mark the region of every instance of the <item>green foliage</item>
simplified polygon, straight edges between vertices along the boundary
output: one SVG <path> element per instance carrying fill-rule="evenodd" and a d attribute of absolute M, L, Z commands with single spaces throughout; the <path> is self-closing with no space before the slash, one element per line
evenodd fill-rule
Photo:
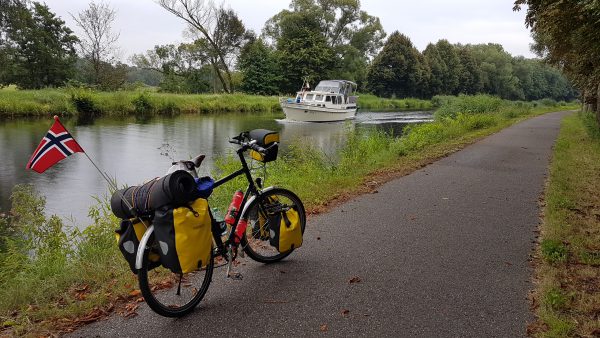
<path fill-rule="evenodd" d="M 562 293 L 560 289 L 551 289 L 546 292 L 544 299 L 544 304 L 554 310 L 559 310 L 563 308 L 564 308 L 567 303 L 567 297 Z"/>
<path fill-rule="evenodd" d="M 308 78 L 312 82 L 317 82 L 328 77 L 328 74 L 335 64 L 335 54 L 333 49 L 328 45 L 326 40 L 313 21 L 313 18 L 305 14 L 301 16 L 295 16 L 287 18 L 287 20 L 295 20 L 296 30 L 285 31 L 277 42 L 277 57 L 281 71 L 282 81 L 280 86 L 280 90 L 285 93 L 293 93 L 298 90 L 304 78 Z"/>
<path fill-rule="evenodd" d="M 0 58 L 7 62 L 2 64 L 0 72 L 0 83 L 5 85 L 10 84 L 16 84 L 22 88 L 33 88 L 54 87 L 62 85 L 71 76 L 76 56 L 74 48 L 77 38 L 61 19 L 55 16 L 46 5 L 36 2 L 29 3 L 18 1 L 11 1 L 2 3 L 7 14 L 3 19 L 0 34 L 7 40 L 0 43 Z"/>
<path fill-rule="evenodd" d="M 71 90 L 70 98 L 74 105 L 77 112 L 90 116 L 91 115 L 97 115 L 99 111 L 94 100 L 94 96 L 92 91 L 87 89 L 79 88 L 81 89 L 75 89 Z"/>
<path fill-rule="evenodd" d="M 481 114 L 497 112 L 504 103 L 503 99 L 487 95 L 479 95 L 473 96 L 461 95 L 457 97 L 451 96 L 439 97 L 432 99 L 433 102 L 439 104 L 439 108 L 435 111 L 435 117 L 439 119 L 447 117 L 455 117 L 458 113 L 473 114 Z"/>
<path fill-rule="evenodd" d="M 580 117 L 582 121 L 586 128 L 586 130 L 588 134 L 592 139 L 596 140 L 600 140 L 600 127 L 596 118 L 596 116 L 590 113 L 580 113 Z"/>
<path fill-rule="evenodd" d="M 408 97 L 423 97 L 422 85 L 426 80 L 426 76 L 423 57 L 413 45 L 408 37 L 398 32 L 394 32 L 390 36 L 387 41 L 382 50 L 374 60 L 367 74 L 367 88 L 376 95 L 380 96 L 389 97 L 393 95 L 401 98 Z"/>
<path fill-rule="evenodd" d="M 363 94 L 361 93 L 357 95 L 360 97 L 360 109 L 369 109 L 381 111 L 388 110 L 406 110 L 410 109 L 421 110 L 430 110 L 435 106 L 431 101 L 412 98 L 399 99 L 393 98 L 381 98 L 371 94 Z"/>
<path fill-rule="evenodd" d="M 154 108 L 153 103 L 151 102 L 149 93 L 142 91 L 144 92 L 140 92 L 137 96 L 133 98 L 132 103 L 134 107 L 134 112 L 137 114 L 144 114 L 153 112 Z"/>
<path fill-rule="evenodd" d="M 542 241 L 540 245 L 542 254 L 545 260 L 550 263 L 563 263 L 567 261 L 568 255 L 568 251 L 565 245 L 561 241 L 557 240 L 546 239 Z"/>
<path fill-rule="evenodd" d="M 370 15 L 361 9 L 360 2 L 356 0 L 293 0 L 290 5 L 290 10 L 283 10 L 268 20 L 262 34 L 274 41 L 281 61 L 281 68 L 284 72 L 290 69 L 289 74 L 285 74 L 284 79 L 279 88 L 281 92 L 295 92 L 302 83 L 302 79 L 306 76 L 310 77 L 311 83 L 327 78 L 337 78 L 355 81 L 362 87 L 366 74 L 366 67 L 368 62 L 378 51 L 381 47 L 385 34 L 378 18 Z M 301 44 L 296 48 L 291 44 Z M 300 55 L 290 55 L 290 53 L 300 53 Z M 289 75 L 294 78 L 288 79 Z M 303 38 L 307 39 L 306 43 Z"/>
<path fill-rule="evenodd" d="M 591 102 L 597 102 L 598 91 L 600 87 L 600 60 L 598 56 L 600 52 L 600 31 L 597 26 L 600 21 L 600 3 L 596 1 L 583 1 L 571 0 L 556 2 L 551 2 L 539 0 L 516 0 L 514 10 L 520 10 L 522 5 L 527 7 L 527 13 L 525 23 L 531 29 L 535 42 L 533 48 L 538 54 L 552 64 L 559 65 L 583 93 L 585 97 L 589 97 Z"/>
<path fill-rule="evenodd" d="M 463 70 L 457 47 L 451 44 L 446 40 L 440 40 L 435 44 L 429 44 L 423 52 L 424 59 L 430 71 L 428 85 L 428 94 L 457 95 L 460 91 L 460 82 Z"/>
<path fill-rule="evenodd" d="M 110 293 L 126 295 L 134 281 L 121 258 L 114 240 L 114 231 L 117 221 L 111 214 L 108 202 L 98 201 L 99 204 L 89 210 L 94 223 L 82 231 L 65 227 L 61 220 L 55 216 L 48 217 L 44 216 L 45 200 L 29 185 L 16 185 L 12 195 L 12 218 L 11 226 L 14 230 L 13 236 L 7 240 L 8 244 L 0 256 L 0 317 L 3 321 L 8 317 L 13 323 L 14 333 L 20 335 L 28 334 L 28 330 L 31 323 L 63 316 L 72 316 L 89 312 L 93 307 L 107 304 L 109 300 L 106 295 Z M 78 297 L 74 289 L 85 289 L 85 303 Z"/>
<path fill-rule="evenodd" d="M 514 58 L 498 44 L 454 45 L 445 40 L 441 40 L 434 44 L 429 44 L 421 55 L 415 50 L 410 51 L 398 49 L 392 50 L 384 48 L 370 66 L 368 75 L 370 80 L 367 88 L 378 95 L 404 97 L 411 96 L 428 97 L 440 95 L 475 94 L 484 93 L 512 100 L 536 100 L 546 98 L 552 98 L 556 100 L 572 100 L 576 94 L 568 81 L 559 71 L 544 64 L 539 60 L 532 60 L 521 57 Z M 404 79 L 406 77 L 411 81 L 390 81 L 390 79 Z M 403 44 L 410 46 L 410 41 L 405 36 Z"/>
<path fill-rule="evenodd" d="M 262 95 L 274 95 L 278 93 L 278 85 L 281 80 L 281 73 L 275 53 L 266 45 L 261 38 L 247 44 L 241 51 L 238 61 L 238 66 L 243 76 L 241 90 L 247 93 Z"/>

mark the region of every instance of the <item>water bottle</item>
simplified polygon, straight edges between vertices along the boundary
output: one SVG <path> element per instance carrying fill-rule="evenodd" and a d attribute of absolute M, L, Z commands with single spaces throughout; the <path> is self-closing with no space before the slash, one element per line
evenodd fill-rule
<path fill-rule="evenodd" d="M 241 219 L 238 223 L 235 232 L 235 239 L 234 239 L 236 244 L 239 244 L 246 230 L 248 223 L 249 222 L 245 219 Z"/>
<path fill-rule="evenodd" d="M 228 228 L 227 230 L 227 225 L 224 220 L 223 216 L 221 212 L 218 208 L 214 207 L 215 208 L 211 208 L 211 212 L 216 223 L 217 222 L 218 223 L 221 231 L 221 236 L 225 236 L 227 234 Z"/>
<path fill-rule="evenodd" d="M 231 204 L 230 204 L 224 219 L 226 223 L 232 226 L 233 226 L 243 198 L 243 192 L 239 190 L 234 193 Z"/>

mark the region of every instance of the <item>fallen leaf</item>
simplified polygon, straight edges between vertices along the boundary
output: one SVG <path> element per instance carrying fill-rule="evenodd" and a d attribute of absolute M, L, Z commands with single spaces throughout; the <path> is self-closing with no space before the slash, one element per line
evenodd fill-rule
<path fill-rule="evenodd" d="M 130 292 L 129 295 L 133 297 L 138 297 L 141 293 L 141 291 L 139 290 L 134 290 Z"/>
<path fill-rule="evenodd" d="M 357 283 L 361 282 L 361 281 L 360 277 L 356 276 L 352 277 L 348 282 L 348 283 L 353 284 L 353 283 Z"/>
<path fill-rule="evenodd" d="M 321 324 L 320 327 L 320 331 L 322 332 L 326 332 L 328 331 L 328 327 L 327 324 Z"/>

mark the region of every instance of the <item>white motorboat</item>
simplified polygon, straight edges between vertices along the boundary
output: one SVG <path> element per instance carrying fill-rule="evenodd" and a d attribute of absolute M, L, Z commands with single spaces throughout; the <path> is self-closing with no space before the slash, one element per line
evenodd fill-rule
<path fill-rule="evenodd" d="M 287 119 L 291 120 L 309 122 L 324 122 L 341 121 L 354 118 L 357 110 L 357 96 L 350 95 L 355 91 L 357 85 L 353 82 L 344 80 L 325 80 L 319 82 L 315 89 L 311 91 L 307 81 L 303 86 L 294 99 L 290 98 L 286 98 L 280 99 L 280 104 L 285 114 Z"/>

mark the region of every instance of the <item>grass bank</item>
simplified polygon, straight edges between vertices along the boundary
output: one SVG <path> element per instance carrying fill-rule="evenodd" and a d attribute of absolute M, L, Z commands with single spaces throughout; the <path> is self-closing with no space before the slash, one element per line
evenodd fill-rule
<path fill-rule="evenodd" d="M 104 92 L 73 88 L 64 89 L 18 90 L 12 87 L 0 89 L 0 118 L 11 118 L 45 116 L 59 114 L 74 116 L 81 115 L 96 116 L 156 115 L 199 114 L 237 112 L 245 113 L 262 112 L 280 113 L 281 109 L 278 102 L 278 97 L 240 94 L 182 94 L 160 93 L 147 90 Z M 412 109 L 425 110 L 432 109 L 431 101 L 414 99 L 386 99 L 367 94 L 359 96 L 359 104 L 362 108 L 373 110 Z"/>
<path fill-rule="evenodd" d="M 101 200 L 89 211 L 95 223 L 83 231 L 68 228 L 57 217 L 44 217 L 44 201 L 30 186 L 18 186 L 13 192 L 13 208 L 8 218 L 0 218 L 0 230 L 4 231 L 0 245 L 0 318 L 3 325 L 1 334 L 36 335 L 65 331 L 117 309 L 126 313 L 135 307 L 123 307 L 118 305 L 128 301 L 138 302 L 139 294 L 135 289 L 137 284 L 135 276 L 130 273 L 116 246 L 113 231 L 117 222 L 108 209 L 107 204 Z M 371 189 L 391 178 L 408 173 L 483 137 L 528 117 L 568 107 L 537 107 L 502 101 L 500 109 L 494 111 L 478 108 L 438 116 L 435 122 L 409 127 L 401 137 L 394 137 L 382 132 L 349 133 L 347 143 L 335 161 L 327 157 L 315 146 L 307 145 L 307 140 L 293 144 L 287 154 L 268 166 L 267 184 L 284 186 L 298 193 L 311 213 L 325 210 L 332 204 Z M 215 191 L 210 201 L 212 205 L 226 206 L 234 189 L 242 184 L 239 180 Z M 219 177 L 238 167 L 232 156 L 221 158 L 215 176 Z M 456 104 L 473 98 L 458 97 L 445 104 Z M 478 107 L 487 107 L 483 102 Z"/>
<path fill-rule="evenodd" d="M 0 89 L 0 117 L 14 118 L 19 117 L 45 116 L 59 113 L 74 116 L 80 114 L 96 116 L 118 116 L 142 114 L 153 115 L 197 114 L 235 112 L 247 113 L 252 112 L 277 112 L 281 111 L 276 97 L 236 94 L 182 94 L 160 93 L 145 90 L 133 91 L 126 91 L 104 92 L 75 88 L 63 89 L 17 90 L 13 88 Z"/>
<path fill-rule="evenodd" d="M 536 270 L 537 284 L 533 299 L 538 321 L 529 326 L 529 333 L 541 337 L 591 337 L 600 335 L 600 322 L 597 317 L 600 312 L 600 198 L 600 131 L 592 115 L 580 113 L 563 119 L 560 133 L 555 147 L 546 192 L 543 224 L 541 228 L 540 243 L 536 257 Z"/>
<path fill-rule="evenodd" d="M 359 92 L 358 104 L 361 110 L 374 110 L 378 111 L 393 110 L 406 110 L 410 109 L 419 110 L 431 110 L 435 108 L 431 100 L 424 100 L 412 98 L 400 99 L 395 99 L 381 98 L 371 94 L 360 94 Z"/>

